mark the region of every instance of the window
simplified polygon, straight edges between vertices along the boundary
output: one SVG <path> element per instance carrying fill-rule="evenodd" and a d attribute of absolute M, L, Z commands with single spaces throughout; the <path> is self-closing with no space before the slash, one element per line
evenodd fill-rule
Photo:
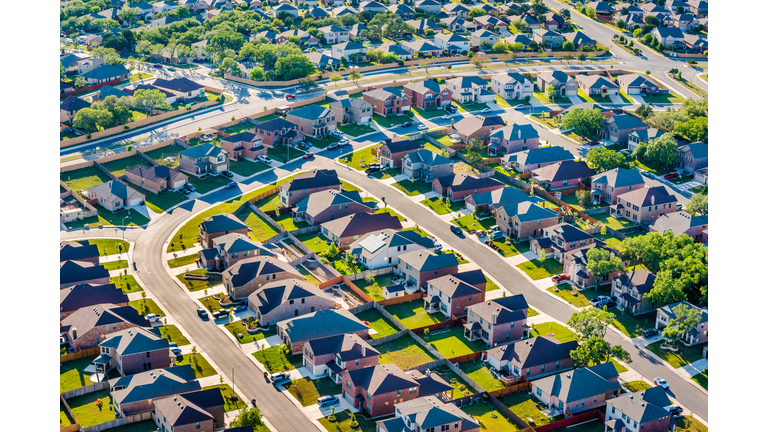
<path fill-rule="evenodd" d="M 560 361 L 557 361 L 556 364 L 556 369 L 559 369 L 560 363 L 559 365 Z"/>
<path fill-rule="evenodd" d="M 360 360 L 358 359 L 355 360 L 355 365 L 358 366 L 359 366 Z"/>
<path fill-rule="evenodd" d="M 351 384 L 350 381 L 346 381 L 348 382 L 346 383 L 348 388 L 351 388 Z"/>
<path fill-rule="evenodd" d="M 196 429 L 200 429 L 200 422 L 196 422 Z"/>
<path fill-rule="evenodd" d="M 370 399 L 371 397 L 370 393 L 367 392 L 366 395 L 367 395 L 367 399 Z"/>
<path fill-rule="evenodd" d="M 294 304 L 294 300 L 289 300 L 289 304 L 292 304 L 290 305 Z"/>
<path fill-rule="evenodd" d="M 530 368 L 527 368 L 526 370 L 526 374 L 527 376 L 530 375 Z"/>
<path fill-rule="evenodd" d="M 594 396 L 593 402 L 597 402 L 597 400 L 598 396 Z"/>
<path fill-rule="evenodd" d="M 401 397 L 401 390 L 397 390 L 397 397 Z"/>
<path fill-rule="evenodd" d="M 146 357 L 149 358 L 151 353 L 150 352 L 146 352 Z"/>
<path fill-rule="evenodd" d="M 536 393 L 539 396 L 543 395 L 542 394 L 541 388 L 538 388 L 537 386 Z"/>

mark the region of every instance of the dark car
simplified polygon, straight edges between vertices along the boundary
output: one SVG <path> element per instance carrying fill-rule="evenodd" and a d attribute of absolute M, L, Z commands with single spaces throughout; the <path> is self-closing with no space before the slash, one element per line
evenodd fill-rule
<path fill-rule="evenodd" d="M 655 328 L 651 328 L 643 330 L 642 335 L 644 337 L 649 338 L 651 337 L 659 334 L 659 330 Z"/>
<path fill-rule="evenodd" d="M 672 416 L 677 416 L 682 414 L 683 412 L 683 408 L 679 406 L 675 406 L 671 408 L 670 409 L 669 411 Z"/>
<path fill-rule="evenodd" d="M 227 309 L 221 309 L 217 311 L 212 313 L 213 317 L 219 319 L 217 318 L 222 318 L 228 316 L 229 314 L 229 310 Z"/>
<path fill-rule="evenodd" d="M 450 225 L 450 229 L 453 233 L 457 235 L 461 235 L 463 232 L 463 230 L 459 227 L 455 225 Z"/>
<path fill-rule="evenodd" d="M 232 178 L 233 177 L 233 173 L 231 171 L 225 170 L 226 171 L 222 171 L 222 175 L 228 178 Z"/>
<path fill-rule="evenodd" d="M 445 110 L 449 112 L 454 113 L 457 111 L 457 107 L 454 105 L 450 104 L 445 106 Z"/>
<path fill-rule="evenodd" d="M 162 69 L 162 66 L 159 64 L 153 64 L 154 69 L 155 68 L 159 68 Z"/>
<path fill-rule="evenodd" d="M 294 99 L 295 97 L 295 95 L 291 94 L 286 94 L 285 97 L 287 99 Z"/>
<path fill-rule="evenodd" d="M 413 122 L 409 121 L 408 121 L 404 123 L 403 122 L 402 127 L 409 127 L 413 126 Z"/>
<path fill-rule="evenodd" d="M 381 170 L 381 167 L 379 166 L 374 166 L 367 168 L 365 171 L 365 173 L 369 175 L 373 173 L 377 172 Z"/>
<path fill-rule="evenodd" d="M 206 310 L 202 308 L 198 308 L 197 311 L 198 315 L 203 319 L 207 319 L 208 318 L 208 314 Z"/>

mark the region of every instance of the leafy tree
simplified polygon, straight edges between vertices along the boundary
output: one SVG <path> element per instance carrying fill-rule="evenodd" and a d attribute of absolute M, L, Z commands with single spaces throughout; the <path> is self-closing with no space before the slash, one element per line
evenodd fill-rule
<path fill-rule="evenodd" d="M 582 52 L 578 54 L 577 58 L 578 60 L 583 62 L 587 57 L 585 53 Z"/>
<path fill-rule="evenodd" d="M 240 414 L 233 420 L 229 426 L 231 427 L 254 426 L 258 426 L 263 424 L 262 419 L 261 420 L 262 415 L 257 407 L 251 407 L 244 411 Z"/>
<path fill-rule="evenodd" d="M 336 244 L 332 242 L 327 248 L 322 251 L 319 255 L 326 258 L 331 259 L 335 257 L 339 254 L 339 250 Z"/>
<path fill-rule="evenodd" d="M 614 357 L 627 363 L 631 363 L 631 357 L 629 353 L 620 346 L 612 346 L 602 337 L 594 336 L 582 342 L 575 350 L 570 352 L 570 356 L 578 367 L 588 366 L 594 364 L 600 364 L 609 361 L 610 357 Z"/>
<path fill-rule="evenodd" d="M 648 105 L 642 105 L 637 109 L 635 110 L 635 114 L 636 114 L 641 117 L 641 118 L 646 119 L 653 114 L 653 109 Z"/>
<path fill-rule="evenodd" d="M 483 158 L 482 154 L 483 142 L 481 138 L 477 137 L 471 139 L 469 144 L 466 149 L 468 154 L 466 156 L 469 161 L 473 163 L 478 163 L 482 162 Z"/>
<path fill-rule="evenodd" d="M 576 334 L 577 341 L 582 342 L 586 341 L 594 337 L 604 338 L 608 325 L 612 323 L 615 319 L 615 315 L 602 309 L 594 308 L 586 308 L 580 310 L 572 315 L 566 324 L 573 329 Z"/>
<path fill-rule="evenodd" d="M 304 91 L 308 91 L 312 88 L 317 86 L 315 80 L 309 77 L 304 78 L 299 80 L 299 85 Z"/>
<path fill-rule="evenodd" d="M 616 22 L 616 26 L 621 29 L 625 29 L 627 24 L 625 20 L 621 19 L 618 19 Z"/>
<path fill-rule="evenodd" d="M 693 118 L 683 123 L 678 123 L 675 128 L 675 132 L 676 132 L 692 141 L 699 141 L 707 143 L 708 141 L 708 117 L 696 117 L 698 118 Z"/>
<path fill-rule="evenodd" d="M 479 8 L 472 8 L 469 12 L 468 14 L 470 18 L 473 18 L 482 16 L 486 15 L 486 13 L 483 9 Z"/>
<path fill-rule="evenodd" d="M 587 154 L 586 158 L 589 165 L 599 173 L 617 168 L 626 165 L 626 158 L 620 153 L 618 151 L 609 149 L 602 147 L 598 147 L 590 150 Z"/>
<path fill-rule="evenodd" d="M 586 253 L 587 261 L 587 269 L 593 276 L 595 280 L 595 288 L 596 290 L 601 279 L 609 274 L 622 268 L 622 262 L 620 258 L 607 250 L 595 247 L 588 249 Z"/>
<path fill-rule="evenodd" d="M 583 13 L 587 16 L 594 19 L 596 16 L 596 12 L 595 8 L 591 7 L 586 7 L 585 9 L 584 7 Z"/>
<path fill-rule="evenodd" d="M 590 192 L 585 190 L 578 190 L 575 194 L 578 202 L 579 202 L 582 207 L 586 207 L 588 205 L 591 198 Z"/>
<path fill-rule="evenodd" d="M 668 344 L 673 344 L 681 336 L 696 328 L 697 325 L 701 322 L 702 318 L 701 314 L 694 308 L 682 303 L 681 303 L 672 308 L 675 318 L 669 320 L 668 324 L 662 333 L 662 335 Z"/>
<path fill-rule="evenodd" d="M 512 52 L 520 52 L 524 50 L 525 48 L 524 44 L 521 43 L 521 42 L 517 42 L 511 45 Z"/>
<path fill-rule="evenodd" d="M 591 136 L 595 135 L 602 130 L 605 120 L 599 109 L 585 110 L 587 109 L 575 109 L 563 115 L 561 122 L 561 129 L 573 129 L 575 133 L 584 136 Z"/>
<path fill-rule="evenodd" d="M 550 101 L 554 101 L 556 95 L 556 91 L 553 85 L 548 85 L 546 88 L 546 90 L 548 97 Z"/>
<path fill-rule="evenodd" d="M 264 79 L 265 75 L 264 69 L 261 67 L 255 67 L 249 71 L 249 78 L 252 80 L 256 81 L 260 81 Z"/>
<path fill-rule="evenodd" d="M 338 81 L 340 81 L 343 79 L 340 73 L 334 73 L 330 75 L 330 81 L 337 83 L 336 85 L 338 88 Z"/>
<path fill-rule="evenodd" d="M 66 73 L 65 68 L 64 68 L 62 63 L 60 61 L 60 80 L 64 80 L 66 77 Z"/>
<path fill-rule="evenodd" d="M 351 80 L 352 79 L 356 86 L 359 79 L 360 80 L 363 76 L 359 71 L 355 70 L 348 75 Z"/>
<path fill-rule="evenodd" d="M 315 68 L 309 59 L 305 56 L 292 54 L 284 57 L 279 58 L 275 64 L 275 72 L 281 79 L 286 81 L 298 78 L 306 77 L 312 74 Z"/>
<path fill-rule="evenodd" d="M 106 129 L 112 126 L 114 122 L 114 117 L 108 110 L 104 109 L 83 108 L 77 112 L 73 120 L 73 125 L 77 128 L 83 128 L 90 132 L 96 131 L 100 129 Z"/>
<path fill-rule="evenodd" d="M 160 91 L 156 89 L 149 90 L 145 89 L 135 90 L 133 97 L 133 101 L 134 105 L 139 106 L 148 113 L 155 109 L 169 109 L 170 105 L 167 104 L 165 95 Z"/>
<path fill-rule="evenodd" d="M 220 67 L 223 69 L 225 73 L 230 73 L 235 76 L 240 77 L 242 72 L 238 63 L 232 58 L 226 57 L 228 58 L 224 58 Z"/>
<path fill-rule="evenodd" d="M 685 206 L 685 210 L 692 214 L 707 215 L 708 213 L 708 194 L 706 188 L 701 192 L 694 194 L 690 200 Z"/>
<path fill-rule="evenodd" d="M 563 43 L 562 47 L 563 51 L 576 51 L 574 43 L 568 40 L 567 40 Z"/>
<path fill-rule="evenodd" d="M 84 78 L 80 77 L 76 77 L 74 82 L 73 87 L 76 89 L 80 89 L 80 88 L 88 86 L 88 84 L 86 80 Z"/>
<path fill-rule="evenodd" d="M 638 28 L 633 31 L 633 37 L 635 38 L 639 38 L 642 34 L 642 30 L 639 28 Z"/>
<path fill-rule="evenodd" d="M 485 67 L 486 67 L 489 62 L 490 64 L 490 59 L 489 59 L 485 56 L 474 56 L 470 62 L 473 65 L 479 70 L 481 70 Z"/>
<path fill-rule="evenodd" d="M 500 40 L 493 45 L 492 50 L 496 53 L 505 53 L 509 51 L 510 49 L 510 45 Z"/>
<path fill-rule="evenodd" d="M 673 135 L 669 133 L 665 133 L 660 137 L 651 140 L 647 143 L 640 143 L 633 152 L 633 156 L 639 159 L 645 163 L 658 166 L 667 167 L 675 164 L 679 157 L 677 150 L 677 143 Z"/>

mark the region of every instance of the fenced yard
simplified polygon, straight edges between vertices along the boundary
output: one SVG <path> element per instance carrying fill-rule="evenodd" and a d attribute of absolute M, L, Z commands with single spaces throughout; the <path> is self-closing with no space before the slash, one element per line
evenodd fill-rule
<path fill-rule="evenodd" d="M 424 308 L 424 302 L 420 300 L 410 302 L 402 303 L 385 307 L 385 309 L 404 325 L 408 328 L 411 329 L 427 326 L 445 321 L 443 314 L 428 314 Z"/>
<path fill-rule="evenodd" d="M 430 346 L 435 349 L 446 358 L 451 358 L 473 353 L 474 352 L 483 351 L 487 348 L 482 340 L 470 341 L 464 337 L 464 326 L 457 326 L 421 335 L 421 338 Z"/>
<path fill-rule="evenodd" d="M 431 354 L 415 341 L 412 337 L 406 335 L 392 341 L 374 347 L 380 352 L 380 364 L 384 364 L 393 363 L 402 369 L 411 368 L 437 359 Z"/>
<path fill-rule="evenodd" d="M 377 333 L 371 335 L 372 338 L 379 338 L 393 334 L 399 331 L 394 325 L 375 308 L 372 308 L 354 315 L 362 321 L 369 323 L 369 327 L 377 332 Z"/>

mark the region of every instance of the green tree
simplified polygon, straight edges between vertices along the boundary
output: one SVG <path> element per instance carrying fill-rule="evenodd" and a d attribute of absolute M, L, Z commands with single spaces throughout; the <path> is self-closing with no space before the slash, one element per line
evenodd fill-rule
<path fill-rule="evenodd" d="M 257 407 L 252 407 L 245 410 L 241 413 L 230 423 L 229 427 L 255 426 L 259 426 L 263 424 L 262 419 L 261 420 L 262 415 Z"/>
<path fill-rule="evenodd" d="M 308 58 L 302 55 L 288 55 L 277 60 L 275 64 L 275 73 L 279 76 L 281 80 L 289 80 L 306 77 L 314 73 L 315 67 Z"/>
<path fill-rule="evenodd" d="M 470 63 L 473 65 L 479 70 L 481 70 L 485 67 L 490 63 L 490 59 L 489 59 L 485 56 L 480 55 L 472 57 Z"/>
<path fill-rule="evenodd" d="M 632 155 L 649 164 L 664 167 L 672 166 L 676 163 L 679 157 L 677 150 L 677 143 L 674 137 L 671 133 L 666 133 L 659 137 L 651 140 L 646 144 L 641 143 L 634 151 Z"/>
<path fill-rule="evenodd" d="M 89 132 L 93 132 L 100 129 L 98 128 L 105 129 L 111 126 L 114 121 L 114 117 L 108 110 L 104 109 L 83 108 L 76 113 L 73 119 L 73 127 L 80 129 L 84 129 Z"/>
<path fill-rule="evenodd" d="M 256 81 L 260 81 L 264 79 L 265 75 L 264 69 L 261 67 L 255 67 L 249 71 L 249 78 L 252 80 Z"/>
<path fill-rule="evenodd" d="M 483 141 L 478 137 L 476 137 L 471 139 L 469 144 L 466 149 L 468 154 L 466 156 L 469 161 L 473 163 L 478 163 L 482 162 L 483 158 L 482 153 L 483 145 Z"/>
<path fill-rule="evenodd" d="M 494 44 L 492 48 L 495 53 L 505 53 L 509 52 L 510 48 L 510 45 L 500 40 Z"/>
<path fill-rule="evenodd" d="M 708 141 L 708 117 L 696 117 L 698 118 L 693 118 L 683 123 L 678 123 L 675 128 L 675 132 L 676 132 L 684 136 L 693 142 L 699 141 L 707 143 Z"/>
<path fill-rule="evenodd" d="M 635 110 L 635 114 L 636 114 L 642 118 L 646 120 L 649 116 L 653 115 L 653 110 L 650 105 L 641 105 L 640 107 Z"/>
<path fill-rule="evenodd" d="M 681 336 L 696 328 L 697 325 L 701 322 L 702 318 L 701 314 L 694 308 L 689 306 L 684 303 L 680 303 L 671 309 L 675 317 L 669 320 L 667 327 L 663 331 L 662 335 L 668 344 L 672 344 Z"/>
<path fill-rule="evenodd" d="M 579 190 L 575 193 L 577 200 L 582 207 L 586 207 L 589 203 L 591 198 L 591 195 L 589 191 L 583 190 Z"/>
<path fill-rule="evenodd" d="M 692 214 L 704 215 L 708 215 L 708 193 L 706 187 L 705 190 L 701 192 L 694 194 L 690 200 L 685 206 L 685 210 Z"/>
<path fill-rule="evenodd" d="M 330 75 L 330 81 L 336 83 L 337 88 L 338 86 L 338 82 L 342 80 L 343 79 L 340 73 L 334 73 Z"/>
<path fill-rule="evenodd" d="M 599 173 L 611 170 L 626 165 L 626 158 L 622 154 L 615 150 L 613 150 L 603 147 L 598 147 L 590 150 L 587 154 L 586 159 L 589 165 Z"/>
<path fill-rule="evenodd" d="M 622 262 L 620 258 L 607 250 L 595 247 L 588 249 L 586 253 L 587 261 L 587 270 L 593 275 L 595 282 L 595 290 L 602 279 L 609 274 L 622 268 Z"/>
<path fill-rule="evenodd" d="M 553 85 L 552 86 L 551 84 L 546 87 L 546 92 L 550 101 L 554 101 L 556 95 L 556 91 Z"/>
<path fill-rule="evenodd" d="M 363 76 L 359 71 L 355 70 L 348 75 L 351 80 L 357 85 L 357 83 Z"/>
<path fill-rule="evenodd" d="M 148 113 L 155 109 L 169 109 L 170 105 L 166 103 L 166 98 L 164 94 L 156 89 L 149 90 L 145 89 L 135 90 L 133 97 L 133 102 L 135 106 L 141 107 L 144 111 Z"/>
<path fill-rule="evenodd" d="M 76 90 L 77 89 L 88 86 L 88 83 L 84 78 L 80 77 L 76 77 L 73 86 Z"/>
<path fill-rule="evenodd" d="M 579 344 L 577 348 L 569 353 L 578 368 L 595 364 L 600 364 L 609 361 L 610 357 L 614 357 L 627 363 L 631 363 L 631 357 L 629 353 L 620 346 L 612 346 L 602 337 L 594 336 Z"/>
<path fill-rule="evenodd" d="M 584 109 L 575 109 L 563 115 L 561 122 L 561 130 L 572 129 L 579 135 L 586 136 L 593 136 L 602 130 L 605 120 L 599 109 L 594 109 L 590 110 Z"/>
<path fill-rule="evenodd" d="M 334 242 L 331 242 L 331 244 L 319 254 L 322 258 L 323 257 L 330 259 L 335 258 L 339 253 L 340 252 L 337 246 Z"/>
<path fill-rule="evenodd" d="M 482 16 L 486 15 L 486 13 L 483 9 L 479 8 L 472 8 L 469 12 L 468 14 L 470 18 L 473 18 Z"/>
<path fill-rule="evenodd" d="M 563 51 L 576 51 L 574 43 L 568 40 L 567 40 L 563 43 L 562 47 Z"/>
<path fill-rule="evenodd" d="M 573 329 L 576 335 L 576 340 L 580 342 L 586 341 L 594 337 L 604 338 L 608 325 L 614 322 L 615 318 L 614 314 L 602 309 L 594 308 L 584 308 L 573 314 L 566 324 Z"/>

